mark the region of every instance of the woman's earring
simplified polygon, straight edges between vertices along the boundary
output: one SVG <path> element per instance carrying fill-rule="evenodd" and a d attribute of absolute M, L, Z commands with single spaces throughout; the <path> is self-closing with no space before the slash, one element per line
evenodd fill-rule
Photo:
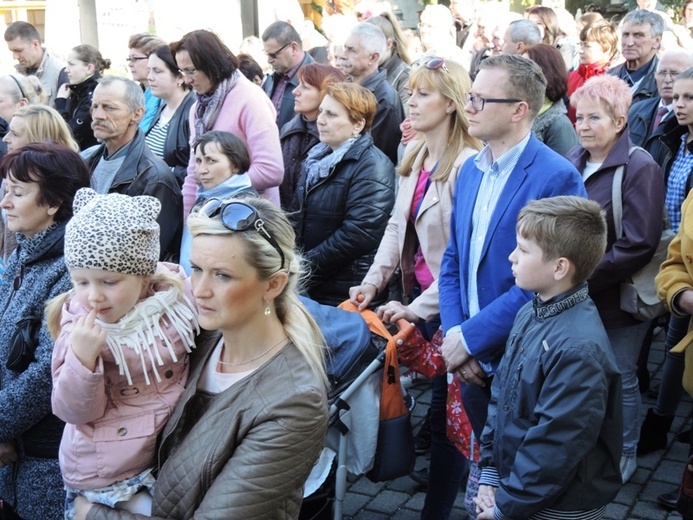
<path fill-rule="evenodd" d="M 266 316 L 270 316 L 271 312 L 271 309 L 269 305 L 269 301 L 267 300 L 265 300 L 266 306 L 264 310 L 265 317 Z"/>

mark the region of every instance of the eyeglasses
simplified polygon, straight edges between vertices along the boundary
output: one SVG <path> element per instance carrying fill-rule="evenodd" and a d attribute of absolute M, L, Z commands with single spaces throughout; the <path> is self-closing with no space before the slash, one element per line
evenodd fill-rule
<path fill-rule="evenodd" d="M 179 73 L 187 77 L 191 77 L 196 74 L 196 72 L 199 70 L 195 69 L 179 69 Z"/>
<path fill-rule="evenodd" d="M 471 103 L 472 107 L 475 111 L 482 111 L 484 108 L 486 103 L 512 103 L 521 102 L 524 100 L 518 99 L 503 99 L 483 98 L 479 96 L 473 94 L 467 93 L 465 95 L 466 103 Z"/>
<path fill-rule="evenodd" d="M 424 63 L 425 67 L 430 70 L 436 70 L 441 69 L 445 72 L 449 74 L 449 71 L 447 67 L 443 58 L 437 57 L 433 57 Z"/>
<path fill-rule="evenodd" d="M 272 59 L 276 59 L 279 53 L 292 43 L 293 42 L 288 42 L 277 50 L 273 52 L 268 52 L 264 51 L 267 56 L 268 57 Z"/>
<path fill-rule="evenodd" d="M 656 72 L 656 75 L 662 78 L 666 78 L 668 76 L 672 79 L 674 79 L 682 72 L 678 71 L 660 70 Z"/>
<path fill-rule="evenodd" d="M 125 60 L 129 63 L 135 63 L 138 61 L 142 60 L 146 60 L 149 58 L 146 56 L 130 56 Z"/>
<path fill-rule="evenodd" d="M 212 198 L 205 203 L 200 210 L 201 213 L 211 218 L 220 217 L 221 221 L 227 229 L 238 232 L 254 229 L 262 235 L 278 253 L 281 259 L 281 271 L 285 266 L 285 256 L 277 242 L 268 232 L 265 228 L 264 222 L 259 216 L 256 209 L 248 204 L 239 201 L 233 200 L 226 202 L 216 198 Z"/>

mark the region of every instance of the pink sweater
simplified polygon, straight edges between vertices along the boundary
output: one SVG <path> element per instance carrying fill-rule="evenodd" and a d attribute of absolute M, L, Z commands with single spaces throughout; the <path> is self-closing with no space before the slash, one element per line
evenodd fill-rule
<path fill-rule="evenodd" d="M 213 128 L 207 130 L 228 131 L 243 139 L 248 147 L 251 163 L 248 173 L 253 186 L 259 193 L 279 206 L 279 185 L 283 181 L 284 167 L 278 129 L 276 123 L 276 111 L 271 101 L 261 88 L 240 75 L 237 83 L 227 96 Z M 196 197 L 197 185 L 194 174 L 195 166 L 195 156 L 191 153 L 187 174 L 182 190 L 184 199 L 184 218 L 186 218 L 193 206 Z M 189 120 L 191 131 L 191 139 L 195 139 L 194 116 L 197 105 L 197 101 L 191 108 Z"/>

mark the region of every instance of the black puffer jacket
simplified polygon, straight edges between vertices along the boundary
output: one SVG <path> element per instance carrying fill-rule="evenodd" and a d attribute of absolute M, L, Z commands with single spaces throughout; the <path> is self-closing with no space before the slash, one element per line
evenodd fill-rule
<path fill-rule="evenodd" d="M 374 145 L 370 133 L 364 133 L 354 143 L 339 163 L 334 166 L 327 177 L 320 180 L 306 191 L 306 168 L 301 171 L 291 211 L 290 218 L 296 234 L 297 245 L 302 249 L 311 269 L 308 291 L 310 297 L 322 304 L 335 305 L 347 299 L 349 288 L 360 283 L 368 271 L 385 230 L 395 199 L 393 163 Z"/>
<path fill-rule="evenodd" d="M 74 85 L 69 85 L 71 93 L 69 98 L 55 98 L 55 107 L 65 120 L 72 131 L 73 135 L 79 146 L 80 150 L 84 150 L 98 143 L 91 128 L 92 117 L 90 112 L 93 93 L 101 76 L 97 73 L 92 76 L 81 83 Z"/>
<path fill-rule="evenodd" d="M 294 118 L 287 122 L 281 130 L 280 139 L 284 164 L 284 177 L 279 188 L 281 205 L 282 209 L 287 210 L 293 201 L 296 184 L 301 172 L 301 167 L 310 149 L 320 142 L 316 121 L 308 121 L 301 114 L 297 114 Z"/>

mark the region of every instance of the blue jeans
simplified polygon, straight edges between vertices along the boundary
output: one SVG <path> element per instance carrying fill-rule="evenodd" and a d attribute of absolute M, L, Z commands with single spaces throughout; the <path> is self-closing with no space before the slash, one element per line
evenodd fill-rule
<path fill-rule="evenodd" d="M 635 456 L 639 437 L 641 397 L 639 390 L 637 375 L 637 362 L 641 345 L 650 325 L 647 321 L 636 325 L 615 329 L 606 330 L 618 369 L 622 377 L 623 399 L 623 456 Z"/>
<path fill-rule="evenodd" d="M 431 428 L 431 448 L 428 487 L 420 520 L 448 520 L 453 505 L 459 491 L 467 460 L 447 437 L 446 428 L 447 376 L 435 376 L 433 380 L 433 385 L 430 408 Z"/>
<path fill-rule="evenodd" d="M 677 318 L 672 315 L 669 321 L 665 343 L 665 357 L 657 400 L 654 410 L 658 415 L 665 416 L 673 416 L 675 413 L 683 393 L 682 380 L 685 364 L 685 353 L 672 353 L 668 351 L 673 347 L 687 334 L 690 317 Z"/>

